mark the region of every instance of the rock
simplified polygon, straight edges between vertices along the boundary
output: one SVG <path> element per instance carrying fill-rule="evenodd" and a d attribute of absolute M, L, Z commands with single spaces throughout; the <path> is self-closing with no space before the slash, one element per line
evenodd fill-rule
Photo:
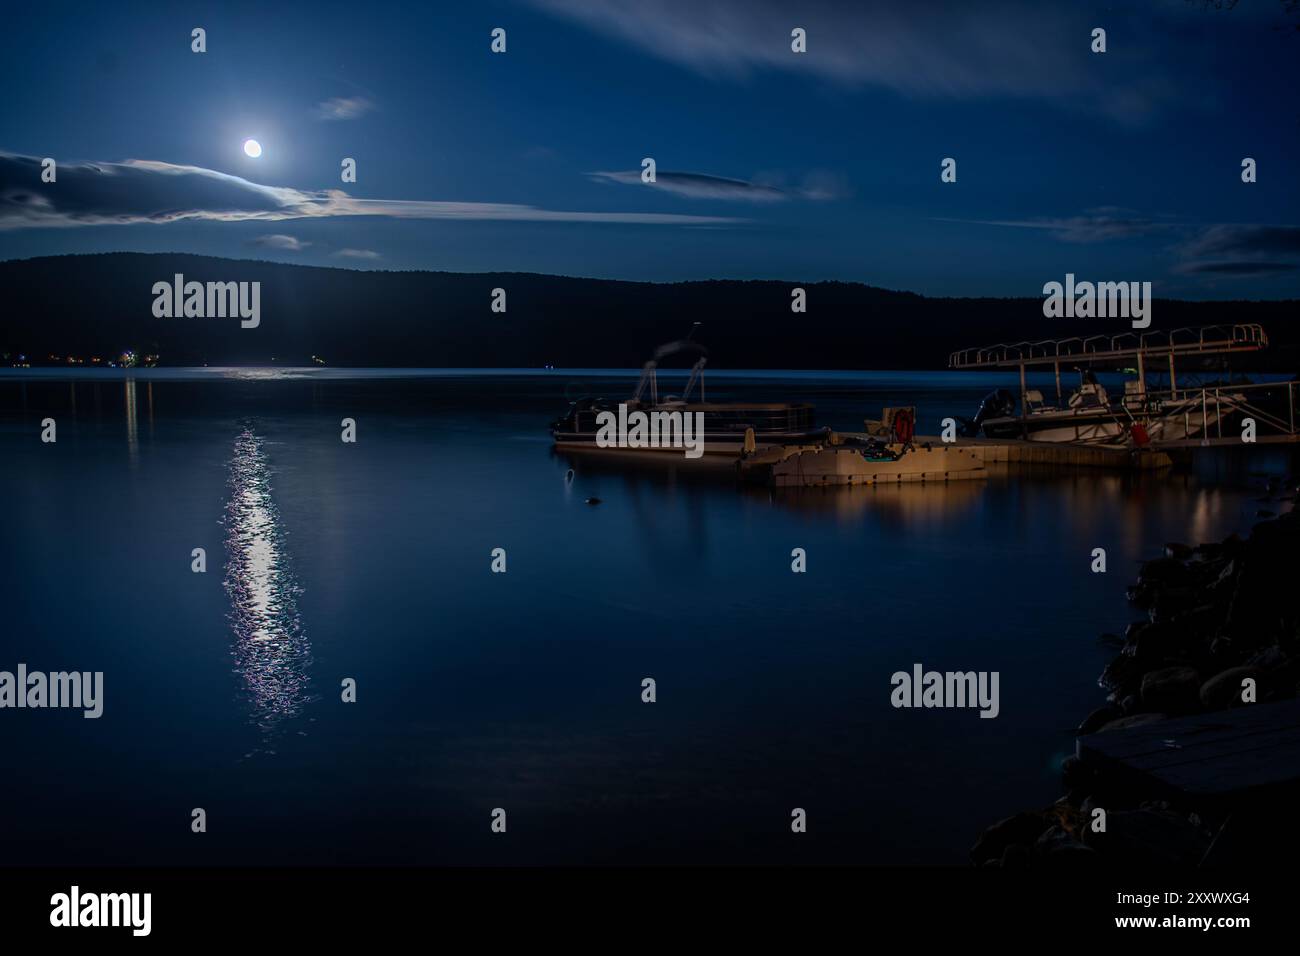
<path fill-rule="evenodd" d="M 1226 662 L 1240 659 L 1236 647 L 1231 638 L 1226 636 L 1218 636 L 1211 641 L 1209 650 L 1212 658 Z"/>
<path fill-rule="evenodd" d="M 1039 837 L 1034 846 L 1034 854 L 1049 865 L 1055 866 L 1066 865 L 1070 866 L 1082 863 L 1094 862 L 1095 854 L 1061 826 L 1053 826 Z"/>
<path fill-rule="evenodd" d="M 1161 661 L 1169 657 L 1178 657 L 1186 645 L 1191 643 L 1191 639 L 1184 629 L 1165 620 L 1153 620 L 1143 628 L 1133 631 L 1124 652 L 1145 663 L 1143 668 L 1150 667 L 1151 663 Z"/>
<path fill-rule="evenodd" d="M 1053 847 L 1074 841 L 1073 837 L 1061 825 L 1052 825 L 1039 836 L 1034 845 L 1035 851 L 1048 851 Z"/>
<path fill-rule="evenodd" d="M 1103 688 L 1123 692 L 1125 696 L 1131 687 L 1136 689 L 1147 666 L 1132 655 L 1125 653 L 1114 658 L 1105 668 L 1099 678 L 1099 683 Z"/>
<path fill-rule="evenodd" d="M 1222 671 L 1202 684 L 1199 693 L 1200 701 L 1207 709 L 1216 710 L 1241 705 L 1242 680 L 1252 678 L 1258 682 L 1260 675 L 1259 669 L 1251 666 L 1239 666 Z"/>
<path fill-rule="evenodd" d="M 1112 721 L 1102 726 L 1097 732 L 1100 733 L 1131 728 L 1167 719 L 1168 715 L 1161 713 L 1139 713 Z"/>
<path fill-rule="evenodd" d="M 1202 858 L 1211 841 L 1210 835 L 1179 814 L 1162 810 L 1142 809 L 1129 811 L 1116 810 L 1107 814 L 1106 832 L 1086 831 L 1087 845 L 1096 849 L 1109 862 L 1147 866 L 1195 866 Z"/>
<path fill-rule="evenodd" d="M 587 498 L 585 503 L 589 505 L 598 505 L 602 503 L 602 499 L 593 496 Z"/>
<path fill-rule="evenodd" d="M 1180 543 L 1166 543 L 1164 549 L 1165 556 L 1180 561 L 1186 561 L 1191 557 L 1193 552 L 1191 548 L 1184 544 Z"/>
<path fill-rule="evenodd" d="M 1162 557 L 1146 562 L 1142 567 L 1138 580 L 1139 585 L 1153 585 L 1159 587 L 1166 587 L 1184 583 L 1188 578 L 1189 572 L 1186 566 L 1181 561 L 1168 557 Z"/>
<path fill-rule="evenodd" d="M 1289 658 L 1283 663 L 1265 675 L 1265 679 L 1268 684 L 1280 687 L 1288 687 L 1300 680 L 1300 657 L 1294 656 Z"/>
<path fill-rule="evenodd" d="M 1263 647 L 1282 637 L 1293 635 L 1300 606 L 1294 599 L 1294 568 L 1300 549 L 1300 520 L 1288 515 L 1255 525 L 1246 544 L 1226 623 L 1226 630 L 1245 647 Z"/>
<path fill-rule="evenodd" d="M 1004 819 L 987 828 L 970 851 L 972 861 L 978 865 L 994 859 L 1001 859 L 1007 847 L 1013 844 L 1030 845 L 1052 824 L 1041 813 L 1025 811 Z"/>
<path fill-rule="evenodd" d="M 1023 869 L 1029 866 L 1031 855 L 1029 850 L 1024 844 L 1009 844 L 1004 851 L 1000 861 L 1003 868 L 1012 869 Z"/>
<path fill-rule="evenodd" d="M 1249 664 L 1264 670 L 1272 670 L 1281 666 L 1287 662 L 1287 656 L 1278 645 L 1271 645 L 1258 652 L 1250 658 Z"/>
<path fill-rule="evenodd" d="M 1045 856 L 1044 863 L 1048 866 L 1054 868 L 1058 867 L 1074 869 L 1079 868 L 1100 866 L 1104 862 L 1101 856 L 1093 849 L 1079 842 L 1075 841 L 1054 848 Z"/>
<path fill-rule="evenodd" d="M 1086 789 L 1092 785 L 1093 775 L 1091 768 L 1084 764 L 1077 755 L 1069 755 L 1062 763 L 1062 783 L 1069 791 L 1082 791 L 1086 794 Z"/>
<path fill-rule="evenodd" d="M 1131 716 L 1140 713 L 1140 698 L 1135 694 L 1131 694 L 1124 697 L 1120 704 L 1121 709 L 1124 716 Z"/>
<path fill-rule="evenodd" d="M 1185 614 L 1196 606 L 1201 596 L 1197 588 L 1180 586 L 1160 589 L 1148 604 L 1150 620 L 1154 623 L 1164 623 Z"/>
<path fill-rule="evenodd" d="M 1200 677 L 1193 668 L 1185 666 L 1173 666 L 1151 671 L 1144 676 L 1141 683 L 1141 699 L 1144 707 L 1169 713 L 1183 713 L 1196 709 L 1199 704 Z"/>
<path fill-rule="evenodd" d="M 1214 581 L 1210 586 L 1213 588 L 1217 588 L 1227 585 L 1231 585 L 1238 569 L 1237 564 L 1235 560 L 1230 560 L 1225 563 Z"/>
<path fill-rule="evenodd" d="M 1076 730 L 1076 735 L 1085 735 L 1095 732 L 1103 725 L 1123 716 L 1123 711 L 1119 708 L 1112 706 L 1103 706 L 1090 713 L 1079 725 Z"/>

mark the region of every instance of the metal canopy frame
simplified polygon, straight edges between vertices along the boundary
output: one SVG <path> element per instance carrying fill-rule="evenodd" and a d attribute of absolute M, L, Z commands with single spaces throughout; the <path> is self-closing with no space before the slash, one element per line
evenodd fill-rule
<path fill-rule="evenodd" d="M 686 401 L 693 387 L 698 383 L 701 403 L 705 401 L 703 370 L 707 363 L 708 351 L 701 345 L 692 339 L 701 323 L 697 321 L 686 338 L 665 344 L 658 347 L 649 361 L 645 363 L 636 389 L 632 397 L 631 402 L 640 402 L 648 387 L 652 406 L 659 404 L 657 373 L 658 364 L 665 358 L 684 352 L 693 352 L 700 356 L 692 367 L 681 401 Z"/>
<path fill-rule="evenodd" d="M 1268 347 L 1268 338 L 1262 327 L 1254 323 L 1187 328 L 1142 333 L 1126 333 L 1033 342 L 1006 343 L 950 353 L 949 368 L 961 370 L 1015 368 L 1019 371 L 1022 438 L 1028 414 L 1026 368 L 1038 366 L 1053 366 L 1058 404 L 1063 401 L 1061 381 L 1061 362 L 1126 366 L 1135 363 L 1137 370 L 1137 392 L 1145 401 L 1147 362 L 1152 359 L 1167 359 L 1171 398 L 1177 396 L 1176 357 L 1222 355 L 1260 351 Z"/>
<path fill-rule="evenodd" d="M 1137 334 L 1127 333 L 1035 342 L 1005 343 L 957 351 L 950 354 L 949 367 L 953 369 L 1004 368 L 1050 365 L 1069 359 L 1090 362 L 1121 362 L 1154 357 L 1186 355 L 1211 355 L 1258 351 L 1268 347 L 1268 338 L 1260 325 L 1252 323 L 1227 326 L 1191 327 Z"/>

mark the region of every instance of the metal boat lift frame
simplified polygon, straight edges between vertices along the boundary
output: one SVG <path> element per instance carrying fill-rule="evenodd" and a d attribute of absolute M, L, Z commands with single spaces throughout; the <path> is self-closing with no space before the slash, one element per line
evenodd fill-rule
<path fill-rule="evenodd" d="M 1028 367 L 1053 366 L 1058 404 L 1063 401 L 1061 382 L 1061 362 L 1113 365 L 1137 364 L 1138 397 L 1145 404 L 1150 396 L 1178 397 L 1176 359 L 1180 356 L 1208 356 L 1258 352 L 1268 347 L 1268 338 L 1262 327 L 1254 322 L 1227 326 L 1188 327 L 1140 334 L 1126 333 L 1033 342 L 1005 343 L 956 351 L 949 355 L 949 369 L 960 370 L 1018 368 L 1020 384 L 1020 420 L 1026 421 L 1028 414 L 1026 371 Z M 1288 417 L 1286 422 L 1254 408 L 1252 412 L 1292 438 L 1296 438 L 1294 381 L 1234 387 L 1234 390 L 1286 386 L 1288 393 Z M 1149 392 L 1146 385 L 1146 375 L 1149 361 L 1166 359 L 1171 386 L 1167 391 Z M 1208 423 L 1209 389 L 1201 388 L 1203 422 Z M 1220 389 L 1212 391 L 1217 410 Z M 1209 437 L 1203 430 L 1202 441 Z"/>

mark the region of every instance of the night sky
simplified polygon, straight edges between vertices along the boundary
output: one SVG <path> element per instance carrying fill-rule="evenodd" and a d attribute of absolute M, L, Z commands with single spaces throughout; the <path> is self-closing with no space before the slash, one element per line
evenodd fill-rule
<path fill-rule="evenodd" d="M 105 251 L 176 251 L 354 268 L 515 271 L 652 280 L 719 278 L 843 279 L 934 295 L 1040 295 L 1043 283 L 1073 272 L 1085 280 L 1152 280 L 1156 295 L 1190 298 L 1280 298 L 1300 295 L 1300 12 L 1277 0 L 1247 0 L 1232 10 L 1181 0 L 1129 5 L 1023 2 L 777 3 L 760 0 L 536 1 L 451 4 L 137 3 L 9 6 L 0 45 L 0 258 Z M 58 183 L 40 183 L 38 160 L 58 160 Z M 790 52 L 791 28 L 807 29 L 808 53 Z M 640 183 L 640 163 L 654 156 L 660 182 Z M 957 159 L 957 183 L 940 183 L 942 158 Z M 1242 158 L 1258 160 L 1258 183 L 1241 182 Z M 1107 29 L 1107 53 L 1090 52 L 1092 28 Z M 340 182 L 342 158 L 357 159 L 357 183 Z M 206 29 L 207 53 L 191 53 L 191 28 Z M 490 52 L 492 28 L 507 30 L 507 53 Z M 258 160 L 242 153 L 248 137 L 264 146 Z"/>

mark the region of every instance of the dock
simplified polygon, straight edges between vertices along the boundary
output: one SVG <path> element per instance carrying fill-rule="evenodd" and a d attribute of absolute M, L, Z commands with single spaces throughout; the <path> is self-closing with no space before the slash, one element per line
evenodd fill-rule
<path fill-rule="evenodd" d="M 1018 439 L 958 438 L 948 443 L 936 436 L 916 436 L 913 440 L 917 447 L 959 449 L 974 456 L 985 465 L 997 463 L 1100 468 L 1115 470 L 1153 470 L 1171 466 L 1173 460 L 1157 445 L 1140 448 L 1090 443 L 1045 442 Z M 851 438 L 867 438 L 867 434 L 846 434 Z"/>
<path fill-rule="evenodd" d="M 1159 447 L 1137 448 L 1106 445 L 1004 439 L 960 438 L 950 444 L 955 447 L 968 449 L 985 463 L 1002 463 L 1099 468 L 1115 470 L 1155 470 L 1171 466 L 1172 458 Z M 917 437 L 917 444 L 940 442 L 937 438 Z"/>
<path fill-rule="evenodd" d="M 807 445 L 773 445 L 742 457 L 738 463 L 738 473 L 742 480 L 767 484 L 774 487 L 806 487 L 896 484 L 915 482 L 942 482 L 985 478 L 986 471 L 981 457 L 969 448 L 958 448 L 949 443 L 926 447 L 918 445 L 908 447 L 898 444 L 886 445 L 878 455 L 861 446 L 840 443 L 846 436 L 837 436 L 834 441 Z"/>
<path fill-rule="evenodd" d="M 901 484 L 911 482 L 945 483 L 958 480 L 982 479 L 988 475 L 986 465 L 997 463 L 1136 471 L 1156 470 L 1173 465 L 1169 455 L 1161 451 L 1143 448 L 996 439 L 960 438 L 947 443 L 936 437 L 918 436 L 908 448 L 895 442 L 885 446 L 898 459 L 890 460 L 864 456 L 861 446 L 853 444 L 872 437 L 864 433 L 837 433 L 830 442 L 806 445 L 773 445 L 742 457 L 737 466 L 741 479 L 777 487 L 808 487 Z"/>
<path fill-rule="evenodd" d="M 1142 831 L 1130 831 L 1120 844 L 1151 859 L 1176 854 L 1198 856 L 1200 868 L 1257 866 L 1262 860 L 1289 866 L 1300 851 L 1300 836 L 1290 822 L 1300 787 L 1300 699 L 1250 705 L 1193 716 L 1168 718 L 1125 728 L 1078 737 L 1075 751 L 1082 764 L 1111 784 L 1145 797 L 1157 797 L 1201 814 L 1214 836 L 1203 849 L 1195 839 L 1189 840 L 1186 828 L 1149 825 L 1162 819 L 1153 816 Z"/>
<path fill-rule="evenodd" d="M 1145 782 L 1169 794 L 1232 803 L 1267 792 L 1300 786 L 1300 699 L 1274 703 L 1254 704 L 1208 714 L 1155 721 L 1130 728 L 1092 734 L 1078 738 L 1075 751 L 1082 762 L 1100 772 L 1122 775 L 1136 782 Z"/>

